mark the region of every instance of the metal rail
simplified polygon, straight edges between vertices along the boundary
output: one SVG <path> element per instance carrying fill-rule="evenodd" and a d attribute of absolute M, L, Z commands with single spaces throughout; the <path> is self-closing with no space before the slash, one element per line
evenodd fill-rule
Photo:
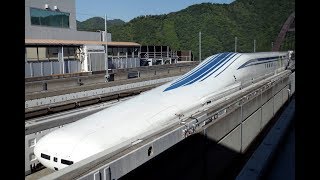
<path fill-rule="evenodd" d="M 96 89 L 78 92 L 70 93 L 62 95 L 53 96 L 30 100 L 25 101 L 25 118 L 38 117 L 36 116 L 44 115 L 49 113 L 58 112 L 65 110 L 98 103 L 103 102 L 107 100 L 112 100 L 131 95 L 139 94 L 139 93 L 161 85 L 165 83 L 174 80 L 180 76 L 169 77 L 165 78 L 127 84 Z"/>

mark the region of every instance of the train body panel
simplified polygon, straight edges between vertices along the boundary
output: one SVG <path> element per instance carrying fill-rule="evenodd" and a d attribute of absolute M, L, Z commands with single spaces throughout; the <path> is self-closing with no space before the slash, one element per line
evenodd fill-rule
<path fill-rule="evenodd" d="M 53 169 L 60 169 L 79 161 L 104 150 L 113 148 L 124 142 L 132 142 L 142 135 L 160 127 L 164 127 L 176 120 L 178 115 L 189 112 L 201 105 L 203 99 L 222 89 L 238 83 L 242 84 L 257 78 L 284 68 L 287 56 L 286 52 L 267 52 L 263 53 L 221 53 L 209 57 L 192 70 L 174 81 L 167 83 L 126 101 L 86 117 L 52 132 L 41 138 L 34 149 L 35 155 L 42 164 L 47 167 Z M 57 163 L 53 159 L 58 158 Z M 64 160 L 62 164 L 61 159 Z"/>

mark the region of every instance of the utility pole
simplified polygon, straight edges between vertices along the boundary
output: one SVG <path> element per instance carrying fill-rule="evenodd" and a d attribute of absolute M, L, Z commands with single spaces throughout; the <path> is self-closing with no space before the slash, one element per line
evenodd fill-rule
<path fill-rule="evenodd" d="M 256 52 L 256 40 L 254 40 L 254 47 L 253 51 Z"/>
<path fill-rule="evenodd" d="M 237 52 L 237 37 L 235 37 L 235 52 Z"/>
<path fill-rule="evenodd" d="M 107 14 L 105 14 L 105 33 L 104 37 L 105 45 L 105 65 L 106 75 L 105 73 L 106 82 L 110 81 L 109 80 L 108 67 L 108 46 L 107 42 L 108 44 L 107 33 Z"/>
<path fill-rule="evenodd" d="M 201 64 L 201 30 L 199 33 L 199 61 Z"/>

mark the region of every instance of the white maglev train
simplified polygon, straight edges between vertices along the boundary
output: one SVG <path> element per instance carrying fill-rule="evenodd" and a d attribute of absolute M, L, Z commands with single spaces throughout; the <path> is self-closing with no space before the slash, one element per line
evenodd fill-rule
<path fill-rule="evenodd" d="M 289 52 L 283 52 L 238 53 L 229 52 L 212 55 L 207 58 L 196 67 L 184 75 L 173 81 L 165 84 L 141 94 L 131 99 L 86 117 L 82 119 L 58 129 L 46 135 L 38 141 L 34 149 L 34 153 L 38 160 L 45 166 L 54 170 L 58 170 L 105 150 L 110 149 L 136 141 L 154 130 L 165 127 L 177 120 L 177 115 L 190 112 L 201 104 L 209 96 L 220 90 L 240 83 L 243 84 L 257 78 L 270 74 L 283 71 L 289 63 Z"/>

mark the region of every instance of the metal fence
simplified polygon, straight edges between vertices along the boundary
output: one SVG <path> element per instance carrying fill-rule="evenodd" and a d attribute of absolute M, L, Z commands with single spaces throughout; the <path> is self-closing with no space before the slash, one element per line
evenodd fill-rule
<path fill-rule="evenodd" d="M 52 75 L 56 74 L 71 73 L 81 72 L 81 64 L 79 60 L 64 60 L 64 71 L 63 73 L 62 61 L 26 61 L 25 64 L 25 77 L 32 77 Z M 111 69 L 118 69 L 129 68 L 140 67 L 140 59 L 138 58 L 112 58 L 111 61 L 109 59 L 108 68 Z M 97 54 L 90 54 L 89 63 L 89 71 L 98 71 L 105 70 L 105 65 L 104 54 L 99 54 L 95 53 Z"/>
<path fill-rule="evenodd" d="M 112 69 L 118 69 L 129 68 L 140 67 L 140 58 L 112 58 L 112 63 L 111 67 L 108 68 Z"/>
<path fill-rule="evenodd" d="M 92 72 L 97 71 L 101 71 L 105 70 L 105 53 L 97 52 L 91 52 L 86 55 L 87 59 L 81 55 L 80 49 L 77 47 L 26 47 L 25 66 L 25 77 L 31 77 L 46 76 L 50 75 L 81 72 L 82 66 L 81 62 L 87 61 L 87 70 Z M 140 67 L 140 58 L 136 57 L 132 54 L 132 58 L 128 58 L 128 55 L 122 56 L 121 57 L 118 52 L 118 56 L 109 56 L 108 65 L 108 69 L 120 69 L 129 68 Z"/>
<path fill-rule="evenodd" d="M 105 70 L 105 54 L 103 53 L 88 53 L 88 57 L 89 63 L 88 61 L 89 66 L 88 70 L 91 71 L 98 71 Z"/>
<path fill-rule="evenodd" d="M 71 73 L 80 72 L 80 67 L 81 65 L 79 60 L 65 60 L 64 62 L 65 64 L 64 69 L 64 73 L 63 70 L 62 65 L 62 61 L 26 61 L 25 64 L 25 77 L 29 77 L 44 76 L 56 74 Z"/>

